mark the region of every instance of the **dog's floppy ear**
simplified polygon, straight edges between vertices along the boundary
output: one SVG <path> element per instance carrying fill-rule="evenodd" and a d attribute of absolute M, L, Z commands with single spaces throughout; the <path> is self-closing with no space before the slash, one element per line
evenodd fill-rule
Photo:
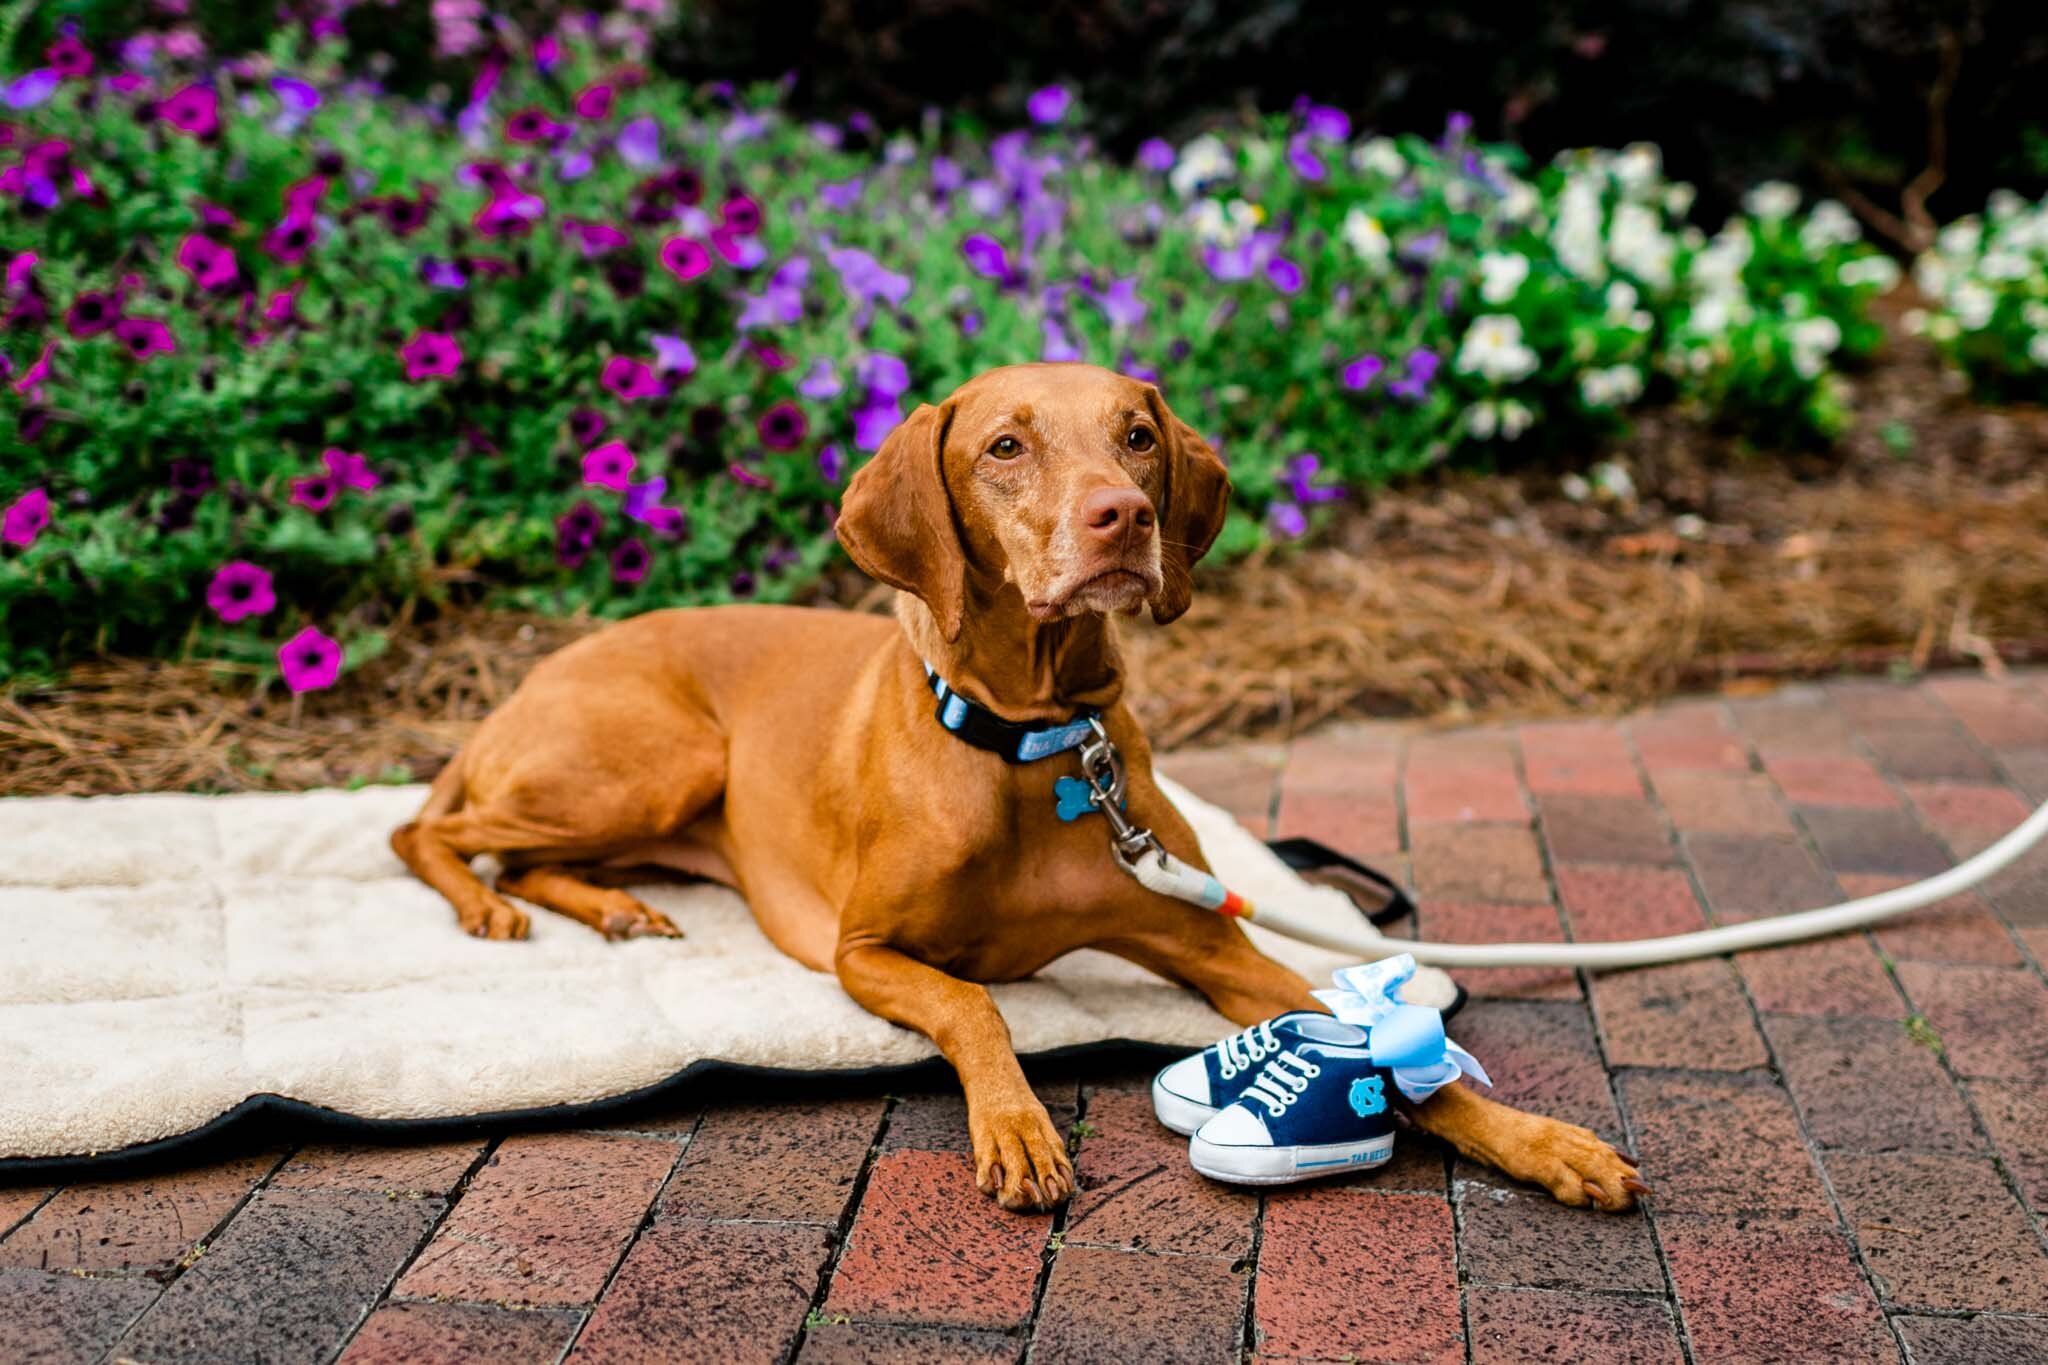
<path fill-rule="evenodd" d="M 942 454 L 952 409 L 920 404 L 885 440 L 874 457 L 854 475 L 843 497 L 836 527 L 839 540 L 858 567 L 877 580 L 913 594 L 925 602 L 948 642 L 957 638 L 961 630 L 965 591 L 965 557 L 943 475 Z"/>
<path fill-rule="evenodd" d="M 1154 389 L 1148 396 L 1164 433 L 1167 463 L 1159 512 L 1163 585 L 1150 606 L 1155 620 L 1163 624 L 1177 619 L 1188 609 L 1192 596 L 1192 567 L 1208 551 L 1222 527 L 1228 509 L 1230 486 L 1225 465 L 1202 437 L 1170 411 Z"/>

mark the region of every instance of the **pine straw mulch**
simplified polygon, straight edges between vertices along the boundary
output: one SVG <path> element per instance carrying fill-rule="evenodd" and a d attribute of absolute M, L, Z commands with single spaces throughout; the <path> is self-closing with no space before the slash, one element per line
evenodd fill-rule
<path fill-rule="evenodd" d="M 1330 716 L 1407 714 L 1447 719 L 1625 709 L 1686 688 L 1758 686 L 1794 674 L 1967 665 L 1997 673 L 2007 662 L 2048 657 L 2048 413 L 1971 408 L 1950 394 L 1926 351 L 1901 341 L 1859 386 L 1857 429 L 1829 459 L 1749 455 L 1674 416 L 1646 421 L 1613 457 L 1630 472 L 1636 496 L 1568 498 L 1556 474 L 1443 475 L 1353 510 L 1315 549 L 1267 554 L 1205 578 L 1189 616 L 1167 630 L 1138 624 L 1125 631 L 1137 708 L 1158 744 L 1291 734 Z M 428 777 L 537 659 L 600 623 L 467 610 L 400 627 L 387 653 L 296 704 L 275 687 L 258 693 L 252 671 L 206 663 L 111 660 L 78 666 L 54 689 L 0 694 L 0 794 L 286 789 Z M 885 596 L 839 578 L 819 594 L 879 611 Z"/>

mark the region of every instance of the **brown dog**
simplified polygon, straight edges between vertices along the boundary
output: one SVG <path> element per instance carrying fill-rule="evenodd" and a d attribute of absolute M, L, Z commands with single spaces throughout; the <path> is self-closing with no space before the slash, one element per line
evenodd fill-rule
<path fill-rule="evenodd" d="M 1219 532 L 1229 491 L 1223 464 L 1150 386 L 1092 366 L 1030 365 L 994 370 L 907 418 L 847 489 L 837 532 L 866 572 L 899 589 L 898 619 L 763 606 L 661 611 L 619 623 L 541 663 L 440 776 L 419 816 L 392 836 L 399 857 L 452 902 L 465 930 L 489 938 L 522 938 L 528 919 L 505 894 L 569 915 L 610 936 L 678 933 L 668 920 L 620 888 L 656 867 L 721 881 L 743 892 L 766 935 L 793 958 L 837 978 L 866 1009 L 930 1036 L 957 1070 L 965 1089 L 978 1184 L 1008 1208 L 1055 1204 L 1075 1187 L 1064 1139 L 1027 1083 L 985 982 L 1013 981 L 1080 947 L 1102 948 L 1199 991 L 1240 1026 L 1316 1004 L 1302 978 L 1257 952 L 1233 920 L 1145 890 L 1113 862 L 1103 821 L 1056 819 L 1053 781 L 1076 770 L 1073 759 L 1016 763 L 957 739 L 936 722 L 925 662 L 958 691 L 1007 719 L 1051 724 L 1096 707 L 1128 764 L 1128 812 L 1182 859 L 1201 865 L 1192 831 L 1153 783 L 1148 745 L 1121 700 L 1120 656 L 1109 614 L 1149 608 L 1164 623 L 1188 608 L 1192 568 Z M 1590 1131 L 1510 1109 L 1453 1084 L 1412 1111 L 1419 1126 L 1567 1203 L 1626 1209 L 1641 1186 L 1631 1165 Z M 489 852 L 507 867 L 493 891 L 477 880 L 468 860 Z"/>

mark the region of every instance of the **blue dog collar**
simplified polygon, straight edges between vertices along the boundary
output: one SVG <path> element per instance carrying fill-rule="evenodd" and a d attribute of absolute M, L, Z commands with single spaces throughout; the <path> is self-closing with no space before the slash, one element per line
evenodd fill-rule
<path fill-rule="evenodd" d="M 1066 723 L 1048 727 L 1006 720 L 954 690 L 926 663 L 927 680 L 938 700 L 936 716 L 942 727 L 970 745 L 994 753 L 1013 764 L 1027 764 L 1081 747 L 1092 735 L 1091 723 L 1100 713 L 1090 709 Z"/>

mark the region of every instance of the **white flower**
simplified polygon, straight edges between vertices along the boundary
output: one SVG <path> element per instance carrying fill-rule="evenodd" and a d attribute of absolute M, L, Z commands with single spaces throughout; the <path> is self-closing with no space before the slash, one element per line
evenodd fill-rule
<path fill-rule="evenodd" d="M 1204 199 L 1189 214 L 1190 222 L 1198 238 L 1206 244 L 1229 248 L 1240 244 L 1265 217 L 1263 210 L 1238 198 L 1226 204 L 1214 199 Z"/>
<path fill-rule="evenodd" d="M 1643 390 L 1643 378 L 1640 370 L 1631 365 L 1622 364 L 1604 368 L 1588 370 L 1581 374 L 1579 384 L 1582 401 L 1589 407 L 1610 407 L 1629 403 L 1640 397 Z"/>
<path fill-rule="evenodd" d="M 2037 331 L 2029 340 L 2027 351 L 2029 357 L 2036 366 L 2048 369 L 2048 331 Z"/>
<path fill-rule="evenodd" d="M 1479 292 L 1485 303 L 1497 306 L 1505 304 L 1512 300 L 1530 273 L 1530 264 L 1527 257 L 1516 253 L 1486 253 L 1478 262 L 1483 277 Z"/>
<path fill-rule="evenodd" d="M 1505 222 L 1518 223 L 1527 221 L 1534 217 L 1541 204 L 1540 197 L 1535 187 L 1527 182 L 1510 179 L 1498 206 L 1499 217 Z"/>
<path fill-rule="evenodd" d="M 1392 138 L 1381 136 L 1369 139 L 1354 150 L 1351 159 L 1354 167 L 1390 179 L 1397 179 L 1407 172 L 1408 165 Z"/>
<path fill-rule="evenodd" d="M 2001 222 L 2013 218 L 2026 211 L 2028 205 L 2024 197 L 2009 189 L 2001 188 L 1993 191 L 1989 197 L 1987 208 L 1988 215 L 1995 222 Z"/>
<path fill-rule="evenodd" d="M 1828 198 L 1815 204 L 1800 232 L 1800 243 L 1807 251 L 1819 251 L 1833 245 L 1849 245 L 1861 239 L 1861 227 L 1847 208 L 1837 201 Z"/>
<path fill-rule="evenodd" d="M 2048 303 L 2031 300 L 2022 305 L 2021 316 L 2026 326 L 2036 332 L 2048 331 Z"/>
<path fill-rule="evenodd" d="M 1696 196 L 1695 186 L 1687 182 L 1674 182 L 1666 187 L 1662 193 L 1661 200 L 1666 213 L 1673 218 L 1682 218 L 1690 211 Z"/>
<path fill-rule="evenodd" d="M 1830 317 L 1816 316 L 1801 321 L 1790 329 L 1788 335 L 1792 347 L 1794 368 L 1803 377 L 1810 379 L 1817 377 L 1825 367 L 1826 358 L 1839 347 L 1841 340 L 1840 328 Z"/>
<path fill-rule="evenodd" d="M 1899 281 L 1901 274 L 1899 267 L 1889 256 L 1871 255 L 1845 261 L 1838 270 L 1838 281 L 1851 287 L 1874 286 L 1878 292 L 1889 292 Z"/>
<path fill-rule="evenodd" d="M 1982 240 L 1982 224 L 1974 218 L 1965 218 L 1950 224 L 1939 231 L 1936 240 L 1936 249 L 1941 255 L 1953 257 L 1974 255 L 1979 248 Z"/>
<path fill-rule="evenodd" d="M 1208 183 L 1229 178 L 1235 172 L 1235 161 L 1227 146 L 1217 136 L 1205 134 L 1189 142 L 1181 151 L 1178 159 L 1168 178 L 1173 189 L 1182 198 L 1190 198 Z"/>
<path fill-rule="evenodd" d="M 1454 212 L 1463 213 L 1471 210 L 1477 202 L 1479 191 L 1469 182 L 1462 180 L 1454 180 L 1443 184 L 1442 191 L 1446 206 Z"/>
<path fill-rule="evenodd" d="M 1958 325 L 1964 330 L 1977 331 L 1988 325 L 1996 308 L 1997 297 L 1989 288 L 1974 280 L 1966 280 L 1956 286 L 1947 298 L 1948 307 Z"/>
<path fill-rule="evenodd" d="M 1458 372 L 1479 374 L 1493 383 L 1511 383 L 1527 377 L 1536 370 L 1539 362 L 1535 352 L 1524 343 L 1520 320 L 1510 315 L 1494 314 L 1476 318 L 1462 341 L 1455 363 Z"/>
<path fill-rule="evenodd" d="M 1342 238 L 1374 273 L 1383 272 L 1389 265 L 1393 244 L 1377 219 L 1358 206 L 1353 206 L 1347 215 L 1340 231 Z"/>
<path fill-rule="evenodd" d="M 1603 281 L 1607 273 L 1602 238 L 1602 209 L 1598 184 L 1591 176 L 1573 175 L 1568 178 L 1560 196 L 1557 220 L 1550 237 L 1561 265 L 1580 278 L 1595 282 Z"/>
<path fill-rule="evenodd" d="M 1462 416 L 1467 433 L 1479 440 L 1493 440 L 1496 436 L 1508 441 L 1515 441 L 1534 423 L 1535 413 L 1526 405 L 1512 399 L 1483 401 L 1470 406 Z"/>
<path fill-rule="evenodd" d="M 1745 226 L 1731 222 L 1712 242 L 1693 256 L 1689 268 L 1689 277 L 1696 286 L 1710 292 L 1737 290 L 1741 288 L 1743 270 L 1753 253 L 1754 243 Z"/>
<path fill-rule="evenodd" d="M 1677 245 L 1663 230 L 1656 212 L 1640 204 L 1624 202 L 1615 207 L 1609 239 L 1609 258 L 1618 266 L 1658 289 L 1669 288 Z"/>
<path fill-rule="evenodd" d="M 1631 502 L 1635 500 L 1637 491 L 1632 478 L 1624 466 L 1614 461 L 1606 461 L 1594 466 L 1591 472 L 1595 489 L 1605 496 L 1619 502 Z"/>
<path fill-rule="evenodd" d="M 1610 173 L 1624 195 L 1638 199 L 1655 187 L 1662 170 L 1660 149 L 1655 143 L 1637 142 L 1625 146 L 1609 165 Z"/>
<path fill-rule="evenodd" d="M 1930 316 L 1925 309 L 1913 308 L 1904 311 L 1901 315 L 1900 322 L 1902 329 L 1907 335 L 1914 336 L 1926 335 Z"/>
<path fill-rule="evenodd" d="M 1590 497 L 1592 489 L 1588 481 L 1582 476 L 1576 473 L 1568 473 L 1560 479 L 1560 490 L 1570 501 L 1582 503 Z"/>
<path fill-rule="evenodd" d="M 2025 256 L 2015 251 L 2001 249 L 1987 252 L 1978 264 L 1978 272 L 1984 279 L 2009 281 L 2025 279 L 2034 273 L 2034 263 Z"/>
<path fill-rule="evenodd" d="M 1746 193 L 1743 199 L 1744 210 L 1752 216 L 1767 221 L 1776 221 L 1786 218 L 1797 208 L 1801 196 L 1795 186 L 1781 181 L 1768 181 L 1756 186 Z"/>
<path fill-rule="evenodd" d="M 1916 288 L 1927 298 L 1936 299 L 1945 296 L 1949 283 L 1949 269 L 1935 254 L 1929 253 L 1918 258 L 1914 264 L 1912 273 Z"/>

